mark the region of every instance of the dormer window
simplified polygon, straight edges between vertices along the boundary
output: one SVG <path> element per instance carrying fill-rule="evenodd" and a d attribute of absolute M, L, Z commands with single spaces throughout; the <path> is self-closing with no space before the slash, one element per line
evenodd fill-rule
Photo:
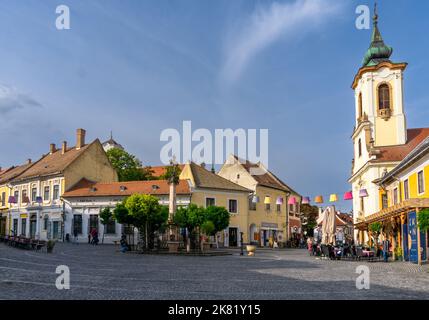
<path fill-rule="evenodd" d="M 123 192 L 128 189 L 126 187 L 126 186 L 121 185 L 120 187 L 120 191 Z"/>
<path fill-rule="evenodd" d="M 154 191 L 159 189 L 161 188 L 157 185 L 152 185 L 152 190 L 154 190 Z"/>
<path fill-rule="evenodd" d="M 90 192 L 96 192 L 97 190 L 97 188 L 95 187 L 91 187 L 90 190 Z"/>

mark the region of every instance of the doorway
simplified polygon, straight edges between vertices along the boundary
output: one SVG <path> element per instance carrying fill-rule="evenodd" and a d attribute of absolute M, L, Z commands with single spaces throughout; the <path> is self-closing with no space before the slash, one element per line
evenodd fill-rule
<path fill-rule="evenodd" d="M 237 247 L 238 243 L 238 232 L 237 228 L 229 228 L 229 246 L 232 247 Z"/>
<path fill-rule="evenodd" d="M 34 239 L 36 235 L 37 221 L 37 217 L 34 215 L 32 215 L 30 219 L 30 238 Z"/>
<path fill-rule="evenodd" d="M 59 237 L 59 222 L 57 221 L 53 221 L 52 228 L 53 228 L 52 233 L 53 240 L 54 239 L 58 239 Z"/>

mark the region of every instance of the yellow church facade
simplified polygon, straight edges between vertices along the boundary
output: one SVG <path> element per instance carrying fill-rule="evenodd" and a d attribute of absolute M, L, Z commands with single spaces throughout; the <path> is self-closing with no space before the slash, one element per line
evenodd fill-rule
<path fill-rule="evenodd" d="M 407 128 L 406 116 L 404 102 L 404 74 L 408 64 L 404 62 L 397 63 L 390 60 L 393 49 L 385 44 L 378 28 L 378 17 L 375 13 L 370 47 L 366 53 L 361 67 L 354 78 L 352 85 L 355 95 L 355 126 L 351 137 L 353 142 L 354 150 L 354 156 L 351 175 L 349 181 L 352 186 L 355 229 L 355 241 L 360 244 L 371 244 L 374 238 L 369 229 L 370 224 L 374 222 L 382 222 L 382 236 L 391 240 L 393 254 L 399 252 L 394 249 L 404 246 L 404 235 L 397 231 L 406 225 L 415 220 L 416 212 L 421 209 L 423 199 L 428 197 L 427 191 L 422 191 L 426 183 L 428 173 L 425 163 L 420 163 L 419 167 L 410 167 L 404 168 L 404 162 L 409 163 L 412 156 L 424 143 L 429 135 L 429 128 Z M 384 213 L 393 209 L 388 209 L 399 205 L 403 201 L 408 201 L 404 206 L 408 208 L 404 209 L 401 222 L 401 215 L 389 215 L 389 219 L 382 219 Z M 408 210 L 415 213 L 408 216 Z M 416 226 L 409 226 L 407 232 Z M 384 180 L 389 176 L 391 180 Z M 415 202 L 411 199 L 420 199 Z M 392 172 L 397 172 L 393 177 Z"/>

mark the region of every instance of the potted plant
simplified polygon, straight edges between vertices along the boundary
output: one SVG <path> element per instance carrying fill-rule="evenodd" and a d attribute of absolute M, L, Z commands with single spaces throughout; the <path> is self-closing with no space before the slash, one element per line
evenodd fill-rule
<path fill-rule="evenodd" d="M 52 253 L 53 250 L 56 242 L 53 240 L 48 240 L 47 245 L 47 253 Z"/>
<path fill-rule="evenodd" d="M 395 256 L 396 260 L 401 261 L 403 260 L 403 252 L 402 247 L 399 246 L 395 248 Z"/>

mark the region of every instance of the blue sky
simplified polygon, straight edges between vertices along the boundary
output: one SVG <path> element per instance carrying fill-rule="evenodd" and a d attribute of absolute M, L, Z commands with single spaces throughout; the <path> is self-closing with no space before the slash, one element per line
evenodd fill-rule
<path fill-rule="evenodd" d="M 192 120 L 193 129 L 204 128 L 211 130 L 218 128 L 269 128 L 269 168 L 292 187 L 304 195 L 342 193 L 350 188 L 347 182 L 353 157 L 350 137 L 354 123 L 353 93 L 350 86 L 370 41 L 370 30 L 355 29 L 355 9 L 360 4 L 374 5 L 372 1 L 315 0 L 267 1 L 236 0 L 142 1 L 137 0 L 27 1 L 1 0 L 0 5 L 0 136 L 3 142 L 0 157 L 1 167 L 22 163 L 28 158 L 36 159 L 48 151 L 50 142 L 60 144 L 64 139 L 74 144 L 76 127 L 86 128 L 89 139 L 99 138 L 104 141 L 113 129 L 114 138 L 147 164 L 159 164 L 159 152 L 164 143 L 159 138 L 161 131 L 167 128 L 181 129 L 182 121 Z M 427 90 L 429 45 L 425 31 L 429 30 L 429 5 L 426 1 L 382 0 L 379 4 L 380 28 L 386 43 L 394 48 L 393 61 L 410 63 L 405 75 L 405 108 L 409 127 L 427 127 L 429 96 Z M 69 5 L 71 12 L 71 30 L 58 31 L 55 27 L 55 7 L 61 4 Z M 342 210 L 350 209 L 350 203 L 339 203 Z"/>

